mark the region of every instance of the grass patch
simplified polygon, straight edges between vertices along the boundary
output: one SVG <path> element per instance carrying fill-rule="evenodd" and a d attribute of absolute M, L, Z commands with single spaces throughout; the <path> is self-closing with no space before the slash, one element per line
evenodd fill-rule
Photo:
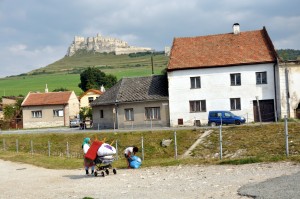
<path fill-rule="evenodd" d="M 245 158 L 239 159 L 229 160 L 221 161 L 220 163 L 221 165 L 228 164 L 236 165 L 245 164 L 249 164 L 262 162 L 262 160 L 258 157 L 248 157 L 250 158 Z"/>
<path fill-rule="evenodd" d="M 159 131 L 141 131 L 113 133 L 94 132 L 72 133 L 63 133 L 17 134 L 0 134 L 0 159 L 27 163 L 42 167 L 56 169 L 73 169 L 82 168 L 83 164 L 83 157 L 81 144 L 84 137 L 98 138 L 114 145 L 118 142 L 118 160 L 113 163 L 116 168 L 126 168 L 126 162 L 123 156 L 123 152 L 126 147 L 131 145 L 135 145 L 139 147 L 140 151 L 137 155 L 142 158 L 141 147 L 143 137 L 144 155 L 145 159 L 141 167 L 162 166 L 189 165 L 202 164 L 247 164 L 261 162 L 268 162 L 289 161 L 300 162 L 300 127 L 299 123 L 289 123 L 289 157 L 286 157 L 285 148 L 284 123 L 263 125 L 252 125 L 232 126 L 224 127 L 222 131 L 223 137 L 223 157 L 220 161 L 219 154 L 219 129 L 209 128 L 214 131 L 200 144 L 193 151 L 191 157 L 182 159 L 181 157 L 190 146 L 205 132 L 204 128 L 194 129 L 176 130 L 178 159 L 175 159 L 174 141 L 174 131 L 169 130 Z M 164 139 L 173 139 L 173 141 L 169 147 L 162 147 L 160 142 Z M 50 158 L 48 155 L 48 142 L 51 142 L 51 151 Z M 66 152 L 67 142 L 69 149 L 69 157 Z M 16 143 L 18 143 L 18 154 L 16 148 Z M 31 147 L 31 142 L 33 147 L 33 153 Z"/>

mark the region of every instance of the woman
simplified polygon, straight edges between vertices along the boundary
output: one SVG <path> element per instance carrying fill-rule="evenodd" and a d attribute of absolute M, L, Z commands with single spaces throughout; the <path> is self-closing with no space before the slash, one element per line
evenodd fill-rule
<path fill-rule="evenodd" d="M 131 156 L 135 155 L 138 151 L 139 150 L 138 147 L 134 146 L 130 146 L 132 147 L 127 147 L 124 151 L 124 155 L 126 159 L 127 163 L 127 167 L 130 168 L 131 168 L 130 166 Z"/>
<path fill-rule="evenodd" d="M 90 174 L 89 173 L 89 167 L 91 167 L 91 174 L 94 174 L 94 162 L 88 159 L 84 158 L 84 164 L 86 172 L 86 175 Z M 89 137 L 85 138 L 84 139 L 84 140 L 82 144 L 82 147 L 84 155 L 84 157 L 88 150 L 89 150 L 91 141 Z"/>

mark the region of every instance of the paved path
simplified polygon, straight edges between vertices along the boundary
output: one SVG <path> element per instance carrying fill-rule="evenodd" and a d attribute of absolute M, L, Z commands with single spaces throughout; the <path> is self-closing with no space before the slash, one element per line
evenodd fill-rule
<path fill-rule="evenodd" d="M 205 138 L 213 132 L 213 130 L 208 130 L 204 132 L 196 141 L 181 157 L 182 158 L 186 158 L 190 156 L 192 152 L 198 145 L 204 141 L 204 137 Z"/>

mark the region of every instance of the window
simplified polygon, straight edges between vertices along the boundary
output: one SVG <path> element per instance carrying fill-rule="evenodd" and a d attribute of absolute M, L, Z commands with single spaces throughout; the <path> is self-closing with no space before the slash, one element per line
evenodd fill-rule
<path fill-rule="evenodd" d="M 32 112 L 32 117 L 35 118 L 42 118 L 42 111 L 40 110 L 38 111 L 32 111 L 31 114 Z"/>
<path fill-rule="evenodd" d="M 146 107 L 145 110 L 145 116 L 147 120 L 160 120 L 160 107 Z"/>
<path fill-rule="evenodd" d="M 100 118 L 104 118 L 104 114 L 103 110 L 100 110 Z"/>
<path fill-rule="evenodd" d="M 256 84 L 267 84 L 267 72 L 256 72 Z"/>
<path fill-rule="evenodd" d="M 230 102 L 231 110 L 241 110 L 241 102 L 240 98 L 230 98 Z"/>
<path fill-rule="evenodd" d="M 190 112 L 206 112 L 206 100 L 197 100 L 196 101 L 192 101 L 188 102 L 190 103 Z"/>
<path fill-rule="evenodd" d="M 56 117 L 63 117 L 64 115 L 63 109 L 59 109 L 57 110 L 53 110 L 53 116 Z"/>
<path fill-rule="evenodd" d="M 128 109 L 125 109 L 125 120 L 128 121 L 134 121 L 134 113 L 132 108 Z"/>
<path fill-rule="evenodd" d="M 200 76 L 199 78 L 199 76 L 197 77 L 190 77 L 191 87 L 192 88 L 190 89 L 201 88 Z"/>
<path fill-rule="evenodd" d="M 236 73 L 234 74 L 230 74 L 231 86 L 237 86 L 241 85 L 241 74 L 240 73 Z"/>
<path fill-rule="evenodd" d="M 88 97 L 88 99 L 89 103 L 93 102 L 94 98 L 93 100 L 93 97 Z"/>

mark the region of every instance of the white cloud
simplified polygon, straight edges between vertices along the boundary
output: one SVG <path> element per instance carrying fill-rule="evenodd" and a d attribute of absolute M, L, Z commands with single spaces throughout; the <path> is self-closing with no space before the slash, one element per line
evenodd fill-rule
<path fill-rule="evenodd" d="M 19 45 L 15 45 L 8 48 L 11 53 L 15 53 L 16 54 L 24 52 L 27 48 L 27 46 L 23 44 L 17 44 Z"/>
<path fill-rule="evenodd" d="M 166 46 L 171 46 L 174 37 L 183 37 L 226 33 L 231 32 L 232 24 L 236 22 L 240 23 L 242 31 L 262 29 L 265 25 L 276 48 L 291 48 L 300 49 L 299 37 L 300 33 L 300 17 L 298 0 L 291 0 L 287 2 L 283 0 L 221 0 L 217 1 L 203 0 L 191 0 L 187 1 L 177 0 L 154 0 L 150 1 L 144 0 L 128 0 L 124 1 L 116 0 L 87 0 L 83 1 L 75 0 L 60 1 L 56 0 L 47 1 L 33 0 L 0 0 L 0 32 L 1 36 L 0 55 L 0 77 L 29 71 L 36 68 L 43 67 L 63 57 L 72 41 L 75 35 L 91 37 L 99 33 L 105 36 L 115 37 L 127 41 L 129 45 L 149 47 L 161 50 Z"/>

